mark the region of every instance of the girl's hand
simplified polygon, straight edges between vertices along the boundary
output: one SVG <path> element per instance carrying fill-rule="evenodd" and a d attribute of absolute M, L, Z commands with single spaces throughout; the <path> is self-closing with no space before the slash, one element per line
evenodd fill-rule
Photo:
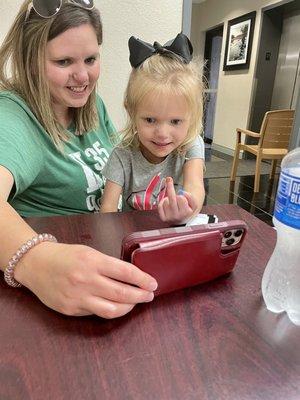
<path fill-rule="evenodd" d="M 176 194 L 172 178 L 167 176 L 165 186 L 166 184 L 165 197 L 158 203 L 158 212 L 160 217 L 162 221 L 167 222 L 174 224 L 182 224 L 188 221 L 195 213 L 197 211 L 198 205 L 191 193 L 185 192 L 182 191 L 182 194 Z"/>
<path fill-rule="evenodd" d="M 37 295 L 40 300 L 49 307 L 63 314 L 77 316 L 95 314 L 104 318 L 113 318 L 121 316 L 127 313 L 138 303 L 148 302 L 152 300 L 154 296 L 153 292 L 156 288 L 157 284 L 154 278 L 143 272 L 133 265 L 112 257 L 103 254 L 89 247 L 81 245 L 74 245 L 43 242 L 29 251 L 23 258 L 17 266 L 15 272 L 15 278 Z"/>

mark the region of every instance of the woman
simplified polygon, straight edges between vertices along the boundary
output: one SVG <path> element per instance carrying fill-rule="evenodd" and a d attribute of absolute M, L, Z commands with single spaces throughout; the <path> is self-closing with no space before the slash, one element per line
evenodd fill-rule
<path fill-rule="evenodd" d="M 133 266 L 82 245 L 57 244 L 52 236 L 38 236 L 24 221 L 21 216 L 68 214 L 91 212 L 99 209 L 99 197 L 103 188 L 101 172 L 111 149 L 110 136 L 114 130 L 102 101 L 96 94 L 95 88 L 99 73 L 99 47 L 102 41 L 102 27 L 99 13 L 90 1 L 59 1 L 39 0 L 31 2 L 27 0 L 23 4 L 0 50 L 0 239 L 1 243 L 0 262 L 8 283 L 13 285 L 22 284 L 34 292 L 42 302 L 53 309 L 68 315 L 83 315 L 94 314 L 108 318 L 124 315 L 132 309 L 136 303 L 151 301 L 157 285 L 154 279 Z M 12 77 L 8 78 L 6 64 L 10 60 Z M 23 250 L 17 251 L 23 244 Z"/>

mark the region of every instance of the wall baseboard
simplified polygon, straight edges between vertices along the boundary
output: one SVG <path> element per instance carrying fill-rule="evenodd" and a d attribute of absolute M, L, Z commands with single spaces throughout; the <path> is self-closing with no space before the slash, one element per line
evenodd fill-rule
<path fill-rule="evenodd" d="M 219 152 L 229 155 L 233 157 L 234 155 L 234 150 L 231 149 L 224 146 L 213 143 L 212 145 L 212 149 Z"/>

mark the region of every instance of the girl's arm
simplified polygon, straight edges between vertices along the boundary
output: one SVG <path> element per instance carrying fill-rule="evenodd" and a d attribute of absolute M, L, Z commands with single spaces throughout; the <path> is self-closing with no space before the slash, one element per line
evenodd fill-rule
<path fill-rule="evenodd" d="M 14 273 L 15 279 L 28 288 L 47 306 L 59 312 L 69 315 L 85 315 L 94 314 L 106 318 L 114 318 L 128 313 L 137 303 L 151 301 L 157 285 L 154 279 L 133 265 L 109 256 L 87 246 L 48 242 L 43 242 L 29 250 L 16 265 Z M 5 168 L 0 166 L 0 241 L 1 245 L 0 260 L 0 266 L 3 271 L 9 260 L 19 247 L 37 234 L 7 202 L 8 195 L 13 187 L 14 179 L 11 173 Z"/>
<path fill-rule="evenodd" d="M 122 187 L 116 183 L 109 180 L 106 180 L 106 182 L 103 195 L 102 194 L 100 212 L 114 212 L 118 211 L 118 209 L 119 199 L 122 192 Z"/>
<path fill-rule="evenodd" d="M 204 182 L 203 177 L 204 163 L 203 159 L 192 159 L 185 162 L 183 169 L 183 190 L 188 193 L 190 193 L 193 198 L 195 202 L 195 208 L 192 216 L 198 214 L 202 208 L 205 196 Z"/>
<path fill-rule="evenodd" d="M 183 189 L 182 193 L 176 194 L 172 178 L 166 178 L 166 189 L 165 198 L 159 203 L 158 208 L 159 215 L 162 220 L 174 224 L 181 224 L 185 223 L 194 216 L 201 210 L 204 200 L 205 195 L 203 177 L 203 159 L 192 159 L 185 162 L 183 169 Z"/>

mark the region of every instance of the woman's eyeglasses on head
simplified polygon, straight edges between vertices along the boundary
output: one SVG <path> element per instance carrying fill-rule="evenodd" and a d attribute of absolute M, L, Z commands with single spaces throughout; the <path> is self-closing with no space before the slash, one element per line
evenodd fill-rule
<path fill-rule="evenodd" d="M 26 22 L 33 7 L 33 9 L 38 15 L 43 18 L 50 18 L 54 16 L 58 13 L 62 6 L 63 0 L 34 0 L 30 3 L 29 3 L 25 19 Z M 94 8 L 94 4 L 93 0 L 65 0 L 65 1 L 73 4 L 85 9 L 90 10 Z"/>

